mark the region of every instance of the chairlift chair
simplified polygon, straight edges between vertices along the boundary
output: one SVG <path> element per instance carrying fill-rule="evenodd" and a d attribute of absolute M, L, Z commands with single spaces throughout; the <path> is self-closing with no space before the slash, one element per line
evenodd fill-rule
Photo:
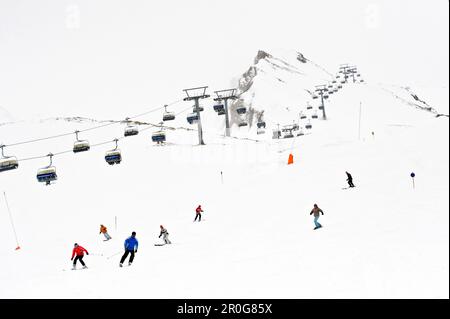
<path fill-rule="evenodd" d="M 306 129 L 311 129 L 312 127 L 311 122 L 310 124 L 310 120 L 305 126 Z"/>
<path fill-rule="evenodd" d="M 316 94 L 312 95 L 313 100 L 314 99 L 317 99 L 318 97 L 318 95 L 314 95 Z"/>
<path fill-rule="evenodd" d="M 124 131 L 124 135 L 125 137 L 129 136 L 133 136 L 138 134 L 139 132 L 138 128 L 135 126 L 127 126 Z"/>
<path fill-rule="evenodd" d="M 239 127 L 243 127 L 248 125 L 249 124 L 245 121 L 243 121 L 239 123 L 238 126 Z"/>
<path fill-rule="evenodd" d="M 175 120 L 176 117 L 174 112 L 164 112 L 163 117 L 163 121 L 166 121 Z"/>
<path fill-rule="evenodd" d="M 86 140 L 75 141 L 73 148 L 73 152 L 75 153 L 87 151 L 90 149 L 90 145 L 88 141 Z"/>
<path fill-rule="evenodd" d="M 306 119 L 307 117 L 307 116 L 303 114 L 299 117 L 302 119 Z"/>
<path fill-rule="evenodd" d="M 291 133 L 293 132 L 290 132 L 286 134 L 282 137 L 285 139 L 289 138 L 293 138 L 295 136 Z"/>
<path fill-rule="evenodd" d="M 313 108 L 311 105 L 308 105 L 307 108 L 309 110 Z"/>
<path fill-rule="evenodd" d="M 153 142 L 162 143 L 166 141 L 166 135 L 164 131 L 157 131 L 152 134 L 152 140 Z"/>
<path fill-rule="evenodd" d="M 236 112 L 239 114 L 245 114 L 247 110 L 248 109 L 244 106 L 240 106 L 236 108 Z"/>
<path fill-rule="evenodd" d="M 226 113 L 224 109 L 220 111 L 218 111 L 218 115 L 220 116 L 221 115 L 225 115 Z"/>
<path fill-rule="evenodd" d="M 311 118 L 316 119 L 318 119 L 318 116 L 316 111 L 311 117 Z"/>
<path fill-rule="evenodd" d="M 18 161 L 16 157 L 10 156 L 12 157 L 4 157 L 0 159 L 0 172 L 6 171 L 14 169 L 17 169 L 19 165 L 18 166 Z"/>
<path fill-rule="evenodd" d="M 0 172 L 10 170 L 19 168 L 18 167 L 18 161 L 16 157 L 12 156 L 5 156 L 3 151 L 4 145 L 0 145 L 1 150 L 0 167 Z"/>
<path fill-rule="evenodd" d="M 224 111 L 224 105 L 222 104 L 217 104 L 213 106 L 214 111 L 219 112 Z"/>
<path fill-rule="evenodd" d="M 257 128 L 265 128 L 266 127 L 266 123 L 263 121 L 259 121 L 261 122 L 257 122 Z"/>
<path fill-rule="evenodd" d="M 115 149 L 113 150 L 107 151 L 105 154 L 105 160 L 109 165 L 120 164 L 120 163 L 122 159 L 121 155 L 121 151 L 119 149 Z"/>
<path fill-rule="evenodd" d="M 198 110 L 198 112 L 203 112 L 204 111 L 204 107 L 199 105 Z M 193 110 L 193 112 L 197 112 L 197 109 L 194 105 Z"/>
<path fill-rule="evenodd" d="M 37 178 L 38 182 L 44 182 L 47 184 L 45 185 L 50 185 L 51 182 L 57 180 L 56 168 L 53 166 L 47 166 L 49 167 L 42 168 L 38 170 L 37 174 Z"/>
<path fill-rule="evenodd" d="M 198 122 L 199 119 L 196 113 L 191 113 L 187 115 L 187 120 L 189 124 L 193 124 Z"/>
<path fill-rule="evenodd" d="M 264 134 L 265 133 L 265 129 L 263 128 L 258 128 L 257 131 L 257 135 Z"/>
<path fill-rule="evenodd" d="M 323 110 L 324 107 L 323 106 L 319 106 L 318 108 L 319 110 Z"/>
<path fill-rule="evenodd" d="M 324 99 L 328 99 L 330 97 L 328 95 L 324 95 L 323 97 Z"/>
<path fill-rule="evenodd" d="M 273 137 L 271 138 L 275 139 L 279 139 L 281 136 L 281 131 L 279 130 L 273 130 Z"/>

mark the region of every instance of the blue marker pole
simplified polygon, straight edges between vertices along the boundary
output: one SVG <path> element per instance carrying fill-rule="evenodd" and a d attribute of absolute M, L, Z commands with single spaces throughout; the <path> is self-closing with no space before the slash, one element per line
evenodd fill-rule
<path fill-rule="evenodd" d="M 413 190 L 415 187 L 415 181 L 414 180 L 415 174 L 413 171 L 410 175 L 412 179 L 413 185 Z"/>

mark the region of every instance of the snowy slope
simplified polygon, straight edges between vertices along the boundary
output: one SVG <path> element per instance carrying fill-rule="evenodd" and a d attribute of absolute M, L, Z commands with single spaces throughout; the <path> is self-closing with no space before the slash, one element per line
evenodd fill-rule
<path fill-rule="evenodd" d="M 261 142 L 223 137 L 223 121 L 211 109 L 211 101 L 204 101 L 205 146 L 197 146 L 197 132 L 180 129 L 168 131 L 168 146 L 155 146 L 151 141 L 151 129 L 119 141 L 124 161 L 112 168 L 103 159 L 105 151 L 114 147 L 113 143 L 98 146 L 85 153 L 67 153 L 53 158 L 60 179 L 48 188 L 35 181 L 36 170 L 48 164 L 47 158 L 21 162 L 18 170 L 0 173 L 0 190 L 6 191 L 21 249 L 15 252 L 16 244 L 4 199 L 0 198 L 0 288 L 0 298 L 448 298 L 449 284 L 448 116 L 436 118 L 434 113 L 413 107 L 375 84 L 348 84 L 327 103 L 328 121 L 314 120 L 310 134 L 293 139 L 272 140 L 269 127 L 267 134 L 258 136 L 251 131 L 233 128 L 233 136 L 260 138 Z M 0 140 L 5 144 L 88 128 L 105 122 L 45 119 L 41 121 L 0 125 Z M 304 91 L 328 73 L 308 72 L 299 91 L 292 89 L 296 80 L 288 80 L 292 95 L 282 97 L 272 82 L 263 87 L 255 82 L 247 92 L 256 106 L 261 96 L 279 96 L 282 102 L 264 105 L 268 116 L 288 121 L 296 120 L 277 106 L 284 105 L 303 105 Z M 75 136 L 61 138 L 6 148 L 5 153 L 23 158 L 70 150 Z M 124 240 L 135 230 L 140 246 L 133 266 L 118 268 Z M 94 145 L 123 135 L 123 123 L 82 133 Z M 85 259 L 89 270 L 69 271 L 71 251 L 75 241 L 91 252 Z M 326 212 L 320 220 L 324 227 L 314 232 L 312 217 L 308 214 L 315 202 Z M 168 229 L 173 245 L 157 247 L 160 224 Z M 352 173 L 357 189 L 344 190 L 346 169 Z M 106 243 L 98 233 L 101 222 L 107 226 L 113 239 Z M 202 223 L 193 223 L 195 206 L 202 204 L 204 211 Z M 158 111 L 139 119 L 144 122 L 159 123 L 162 112 Z M 185 111 L 170 125 L 187 127 Z M 180 102 L 171 108 L 177 113 L 190 107 L 189 102 Z M 294 155 L 294 165 L 286 165 L 289 153 Z M 410 174 L 413 170 L 416 174 L 414 190 Z"/>

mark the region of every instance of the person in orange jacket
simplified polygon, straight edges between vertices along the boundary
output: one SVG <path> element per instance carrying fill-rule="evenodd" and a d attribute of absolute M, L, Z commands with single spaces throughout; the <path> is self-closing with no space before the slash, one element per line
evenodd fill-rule
<path fill-rule="evenodd" d="M 77 261 L 79 260 L 83 267 L 83 269 L 86 269 L 87 267 L 83 261 L 84 253 L 86 253 L 86 255 L 89 255 L 88 251 L 83 247 L 75 243 L 74 246 L 72 255 L 71 260 L 73 260 L 73 268 L 71 269 L 75 270 Z M 76 256 L 74 260 L 74 258 L 75 254 Z"/>
<path fill-rule="evenodd" d="M 106 241 L 110 240 L 111 238 L 112 237 L 108 234 L 107 229 L 104 225 L 100 225 L 100 230 L 99 234 L 103 233 L 106 239 Z"/>
<path fill-rule="evenodd" d="M 201 220 L 201 212 L 203 212 L 202 207 L 201 209 L 201 205 L 199 205 L 196 209 L 196 216 L 194 220 L 194 223 L 197 219 L 198 217 L 199 219 L 199 223 Z"/>

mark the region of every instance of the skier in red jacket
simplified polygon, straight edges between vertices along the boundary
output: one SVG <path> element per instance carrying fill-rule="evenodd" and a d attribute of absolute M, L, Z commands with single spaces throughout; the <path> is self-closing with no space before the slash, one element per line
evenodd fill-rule
<path fill-rule="evenodd" d="M 202 207 L 201 209 L 201 205 L 199 205 L 196 209 L 196 216 L 194 220 L 194 223 L 197 219 L 198 217 L 199 219 L 199 223 L 201 220 L 201 212 L 203 212 Z"/>
<path fill-rule="evenodd" d="M 75 270 L 78 259 L 83 266 L 83 269 L 86 269 L 87 267 L 83 261 L 84 253 L 85 251 L 86 255 L 89 255 L 88 251 L 84 248 L 76 243 L 75 242 L 74 246 L 71 260 L 73 260 L 73 268 L 71 269 Z M 74 260 L 74 258 L 75 254 L 76 256 Z"/>

